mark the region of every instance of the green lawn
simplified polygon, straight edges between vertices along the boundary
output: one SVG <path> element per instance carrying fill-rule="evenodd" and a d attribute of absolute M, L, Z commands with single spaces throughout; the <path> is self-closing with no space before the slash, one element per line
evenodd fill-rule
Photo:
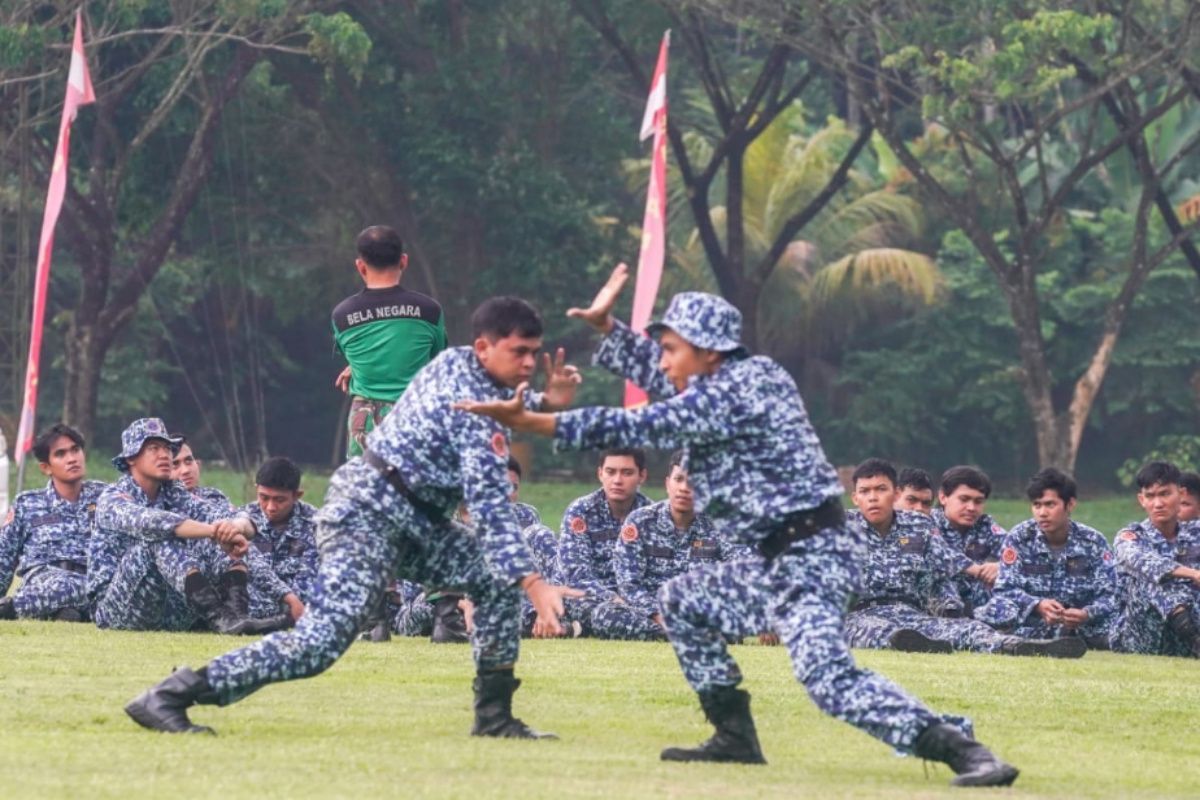
<path fill-rule="evenodd" d="M 888 748 L 816 712 L 792 678 L 784 652 L 748 645 L 735 650 L 745 669 L 769 766 L 663 765 L 656 756 L 662 746 L 699 741 L 707 730 L 667 645 L 572 641 L 526 642 L 519 671 L 526 684 L 517 695 L 517 714 L 564 737 L 558 742 L 487 741 L 469 738 L 471 669 L 468 648 L 409 640 L 357 645 L 331 670 L 317 679 L 272 687 L 228 709 L 202 708 L 193 717 L 219 730 L 219 737 L 171 737 L 138 729 L 120 710 L 125 702 L 176 664 L 199 665 L 236 642 L 216 635 L 105 633 L 87 625 L 0 622 L 0 782 L 5 797 L 553 797 L 869 797 L 964 796 L 946 786 L 949 770 L 895 757 Z M 1196 797 L 1195 778 L 1200 762 L 1200 727 L 1195 720 L 1195 661 L 1093 653 L 1076 662 L 971 655 L 931 656 L 860 651 L 861 662 L 898 680 L 936 708 L 973 716 L 979 737 L 1023 770 L 1011 797 Z"/>

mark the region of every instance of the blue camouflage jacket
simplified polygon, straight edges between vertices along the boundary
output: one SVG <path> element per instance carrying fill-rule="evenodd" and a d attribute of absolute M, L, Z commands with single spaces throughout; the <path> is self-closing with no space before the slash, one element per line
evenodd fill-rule
<path fill-rule="evenodd" d="M 206 502 L 190 492 L 180 482 L 170 481 L 163 484 L 154 502 L 149 504 L 147 496 L 130 474 L 124 474 L 118 482 L 106 488 L 99 498 L 88 554 L 88 573 L 87 590 L 89 601 L 95 602 L 106 590 L 127 550 L 137 541 L 158 542 L 174 537 L 174 528 L 188 519 L 209 523 L 234 516 L 232 509 L 221 505 Z"/>
<path fill-rule="evenodd" d="M 507 474 L 508 430 L 488 417 L 451 409 L 452 403 L 461 400 L 511 400 L 514 390 L 496 383 L 483 368 L 470 346 L 446 349 L 420 371 L 383 422 L 367 436 L 368 448 L 395 467 L 416 498 L 450 514 L 464 501 L 488 567 L 494 576 L 510 584 L 535 571 L 509 496 L 512 490 Z M 540 405 L 539 395 L 528 399 L 529 405 Z"/>
<path fill-rule="evenodd" d="M 735 548 L 726 537 L 719 535 L 707 515 L 697 514 L 688 528 L 682 532 L 676 528 L 670 512 L 669 502 L 664 500 L 633 511 L 626 519 L 616 543 L 613 561 L 618 593 L 628 604 L 651 614 L 658 610 L 657 591 L 669 580 L 700 564 L 729 560 L 735 556 Z"/>
<path fill-rule="evenodd" d="M 1118 610 L 1116 579 L 1113 566 L 1114 555 L 1106 539 L 1100 532 L 1072 520 L 1065 547 L 1057 552 L 1051 549 L 1035 520 L 1029 519 L 1015 526 L 1005 537 L 1002 548 L 999 571 L 991 601 L 975 615 L 992 626 L 1009 627 L 1023 624 L 1033 616 L 1038 603 L 1046 599 L 1057 600 L 1067 607 L 1087 610 L 1090 623 L 1102 624 Z"/>
<path fill-rule="evenodd" d="M 299 501 L 294 505 L 292 514 L 282 529 L 273 527 L 257 502 L 247 504 L 240 509 L 241 514 L 249 517 L 258 531 L 250 545 L 264 558 L 266 566 L 305 603 L 310 603 L 319 563 L 319 558 L 315 536 L 315 515 L 318 509 L 305 502 Z M 252 570 L 260 568 L 255 562 L 251 561 Z"/>
<path fill-rule="evenodd" d="M 778 363 L 766 357 L 728 357 L 713 375 L 693 377 L 684 391 L 677 392 L 657 366 L 661 351 L 659 344 L 618 322 L 596 353 L 593 362 L 634 382 L 658 401 L 638 410 L 592 407 L 558 413 L 554 440 L 558 449 L 599 449 L 623 445 L 686 450 L 684 465 L 694 492 L 696 512 L 708 514 L 722 529 L 746 544 L 756 544 L 772 532 L 774 522 L 789 513 L 810 509 L 842 494 L 842 485 L 825 456 L 793 379 Z"/>
<path fill-rule="evenodd" d="M 15 574 L 23 576 L 35 567 L 55 562 L 66 561 L 86 566 L 88 543 L 98 499 L 108 484 L 92 480 L 83 480 L 79 500 L 73 503 L 59 496 L 51 480 L 44 489 L 24 491 L 17 496 L 11 509 L 12 520 L 0 529 L 0 597 L 7 591 Z"/>
<path fill-rule="evenodd" d="M 963 605 L 952 579 L 971 564 L 966 557 L 949 546 L 937 532 L 930 518 L 920 513 L 898 510 L 886 535 L 880 535 L 866 520 L 858 509 L 847 512 L 847 525 L 858 531 L 867 546 L 867 559 L 862 565 L 860 587 L 855 593 L 855 603 L 880 605 L 903 604 L 940 616 L 963 611 Z"/>
<path fill-rule="evenodd" d="M 617 581 L 613 566 L 614 546 L 624 521 L 614 517 L 602 488 L 572 501 L 565 511 L 558 543 L 558 563 L 563 583 L 586 592 L 594 599 L 606 599 L 617 591 Z M 648 506 L 651 500 L 637 491 L 632 510 Z"/>
<path fill-rule="evenodd" d="M 526 527 L 523 531 L 523 537 L 533 557 L 538 572 L 548 581 L 552 583 L 558 583 L 561 577 L 557 562 L 558 538 L 551 529 L 539 522 Z"/>
<path fill-rule="evenodd" d="M 518 523 L 523 530 L 532 525 L 537 525 L 541 524 L 540 514 L 536 508 L 529 504 L 521 502 L 513 502 L 514 512 L 517 519 Z"/>
<path fill-rule="evenodd" d="M 205 502 L 212 504 L 217 504 L 227 508 L 232 512 L 235 507 L 226 495 L 217 488 L 209 486 L 197 486 L 190 492 L 195 496 Z"/>
<path fill-rule="evenodd" d="M 1180 522 L 1174 542 L 1169 540 L 1147 519 L 1125 526 L 1117 535 L 1114 542 L 1116 572 L 1135 583 L 1159 583 L 1165 580 L 1176 580 L 1191 583 L 1182 579 L 1169 578 L 1169 573 L 1181 565 L 1200 569 L 1200 521 Z"/>
<path fill-rule="evenodd" d="M 947 543 L 959 552 L 963 553 L 975 564 L 999 561 L 1006 531 L 988 515 L 984 514 L 965 532 L 960 531 L 950 522 L 941 508 L 937 508 L 932 511 L 932 517 L 937 528 Z"/>

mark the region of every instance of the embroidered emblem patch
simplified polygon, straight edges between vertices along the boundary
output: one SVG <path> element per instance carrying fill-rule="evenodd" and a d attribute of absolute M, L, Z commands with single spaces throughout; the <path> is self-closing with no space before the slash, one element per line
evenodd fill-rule
<path fill-rule="evenodd" d="M 587 525 L 584 519 L 581 517 L 576 516 L 571 518 L 569 525 L 571 531 L 576 534 L 583 534 L 587 532 Z"/>
<path fill-rule="evenodd" d="M 1004 564 L 1010 566 L 1017 561 L 1017 551 L 1011 547 L 1003 549 L 1001 559 Z"/>
<path fill-rule="evenodd" d="M 632 543 L 638 540 L 638 531 L 635 525 L 629 524 L 623 527 L 620 533 L 621 540 L 626 543 Z"/>

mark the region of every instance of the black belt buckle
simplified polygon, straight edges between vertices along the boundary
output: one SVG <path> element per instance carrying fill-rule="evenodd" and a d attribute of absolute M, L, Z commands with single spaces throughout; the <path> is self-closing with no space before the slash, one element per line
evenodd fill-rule
<path fill-rule="evenodd" d="M 782 520 L 772 533 L 759 543 L 759 550 L 767 559 L 772 559 L 789 548 L 795 542 L 810 538 L 822 530 L 840 525 L 844 522 L 844 509 L 839 498 L 830 498 L 819 506 L 790 514 Z"/>

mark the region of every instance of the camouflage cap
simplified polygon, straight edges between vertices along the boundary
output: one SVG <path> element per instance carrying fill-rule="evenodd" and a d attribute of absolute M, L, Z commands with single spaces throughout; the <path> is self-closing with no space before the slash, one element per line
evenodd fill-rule
<path fill-rule="evenodd" d="M 683 292 L 675 295 L 661 320 L 647 325 L 647 334 L 656 335 L 668 328 L 695 347 L 726 353 L 747 354 L 746 348 L 740 343 L 742 320 L 741 312 L 726 300 L 718 296 L 702 292 Z"/>
<path fill-rule="evenodd" d="M 166 441 L 170 446 L 173 453 L 178 451 L 184 440 L 182 436 L 171 436 L 168 432 L 166 425 L 160 418 L 143 418 L 134 421 L 122 434 L 122 452 L 111 461 L 119 471 L 125 472 L 129 470 L 127 459 L 134 457 L 139 453 L 147 440 L 152 439 L 160 439 Z"/>

